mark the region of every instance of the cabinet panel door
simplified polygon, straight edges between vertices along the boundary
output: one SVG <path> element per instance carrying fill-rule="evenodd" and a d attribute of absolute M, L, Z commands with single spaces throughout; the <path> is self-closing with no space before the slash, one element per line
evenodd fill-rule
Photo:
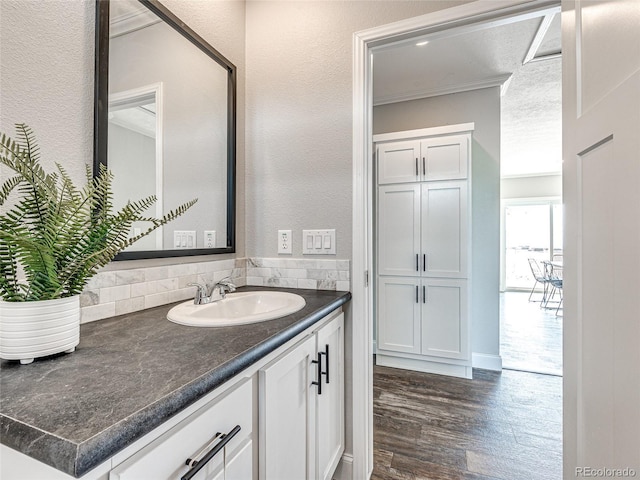
<path fill-rule="evenodd" d="M 450 182 L 437 182 L 422 184 L 421 208 L 421 246 L 422 256 L 421 270 L 425 276 L 461 278 L 467 278 L 468 226 L 467 181 L 452 181 Z"/>
<path fill-rule="evenodd" d="M 324 352 L 323 359 L 322 393 L 318 397 L 317 425 L 318 479 L 323 480 L 331 480 L 340 459 L 344 450 L 344 314 L 341 314 L 317 332 L 317 351 Z"/>
<path fill-rule="evenodd" d="M 426 139 L 421 142 L 421 168 L 422 179 L 427 181 L 432 180 L 467 179 L 468 171 L 469 147 L 470 135 L 452 135 L 440 137 Z"/>
<path fill-rule="evenodd" d="M 419 171 L 420 141 L 407 141 L 384 144 L 377 145 L 378 184 L 415 182 L 419 179 L 420 169 Z"/>
<path fill-rule="evenodd" d="M 277 360 L 259 372 L 260 388 L 260 419 L 259 434 L 260 480 L 295 480 L 315 478 L 315 459 L 316 386 L 310 384 L 317 379 L 317 367 L 311 363 L 316 358 L 316 336 L 310 336 Z"/>
<path fill-rule="evenodd" d="M 234 455 L 230 458 L 225 458 L 225 472 L 224 476 L 224 480 L 250 480 L 255 478 L 253 467 L 253 446 L 252 441 L 250 438 L 239 452 Z"/>
<path fill-rule="evenodd" d="M 467 303 L 468 299 L 466 280 L 426 279 L 422 280 L 422 325 L 421 354 L 459 359 L 469 359 L 469 325 Z"/>
<path fill-rule="evenodd" d="M 420 353 L 420 311 L 418 279 L 395 277 L 378 277 L 378 334 L 377 343 L 378 349 L 398 352 L 413 353 Z"/>
<path fill-rule="evenodd" d="M 420 225 L 420 184 L 405 184 L 378 187 L 378 274 L 386 275 L 419 276 Z"/>

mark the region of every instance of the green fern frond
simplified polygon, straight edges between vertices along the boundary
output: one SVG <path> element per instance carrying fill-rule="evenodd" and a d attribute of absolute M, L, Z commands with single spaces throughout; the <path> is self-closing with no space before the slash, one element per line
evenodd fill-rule
<path fill-rule="evenodd" d="M 117 212 L 113 212 L 112 174 L 102 165 L 96 177 L 91 176 L 90 166 L 86 167 L 87 183 L 80 188 L 76 187 L 66 170 L 56 163 L 57 171 L 46 173 L 39 162 L 39 150 L 33 130 L 24 124 L 16 125 L 17 142 L 5 134 L 0 134 L 0 162 L 16 173 L 0 186 L 0 206 L 12 195 L 19 197 L 0 217 L 0 297 L 7 301 L 26 301 L 59 298 L 81 293 L 88 280 L 103 266 L 110 262 L 116 254 L 139 239 L 188 210 L 197 200 L 186 203 L 159 219 L 146 217 L 145 213 L 157 200 L 152 196 L 128 203 Z M 147 231 L 130 239 L 129 235 L 132 224 L 139 221 L 149 221 L 152 225 Z M 24 274 L 19 278 L 20 270 Z"/>

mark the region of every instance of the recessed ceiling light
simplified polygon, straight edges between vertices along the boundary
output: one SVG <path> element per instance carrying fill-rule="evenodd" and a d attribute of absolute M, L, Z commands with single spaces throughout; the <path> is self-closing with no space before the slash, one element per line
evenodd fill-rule
<path fill-rule="evenodd" d="M 423 41 L 416 43 L 416 46 L 423 46 L 429 43 L 428 41 Z"/>

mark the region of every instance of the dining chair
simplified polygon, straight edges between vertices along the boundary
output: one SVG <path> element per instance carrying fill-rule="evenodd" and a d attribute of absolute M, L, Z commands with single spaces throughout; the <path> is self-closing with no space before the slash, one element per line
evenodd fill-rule
<path fill-rule="evenodd" d="M 545 272 L 534 258 L 528 258 L 529 265 L 533 276 L 535 280 L 528 299 L 531 303 L 531 299 L 536 287 L 540 283 L 543 287 L 543 295 L 541 301 L 540 299 L 541 304 L 546 303 L 549 283 L 549 279 L 546 275 Z"/>

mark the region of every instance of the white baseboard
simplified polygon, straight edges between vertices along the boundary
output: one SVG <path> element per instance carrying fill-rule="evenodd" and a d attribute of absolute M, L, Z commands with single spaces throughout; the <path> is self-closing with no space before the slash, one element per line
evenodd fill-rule
<path fill-rule="evenodd" d="M 502 359 L 500 355 L 496 355 L 480 353 L 472 353 L 472 362 L 473 368 L 477 368 L 482 369 L 496 371 L 502 371 Z"/>
<path fill-rule="evenodd" d="M 353 480 L 353 454 L 344 453 L 335 471 L 333 476 L 333 480 Z"/>

